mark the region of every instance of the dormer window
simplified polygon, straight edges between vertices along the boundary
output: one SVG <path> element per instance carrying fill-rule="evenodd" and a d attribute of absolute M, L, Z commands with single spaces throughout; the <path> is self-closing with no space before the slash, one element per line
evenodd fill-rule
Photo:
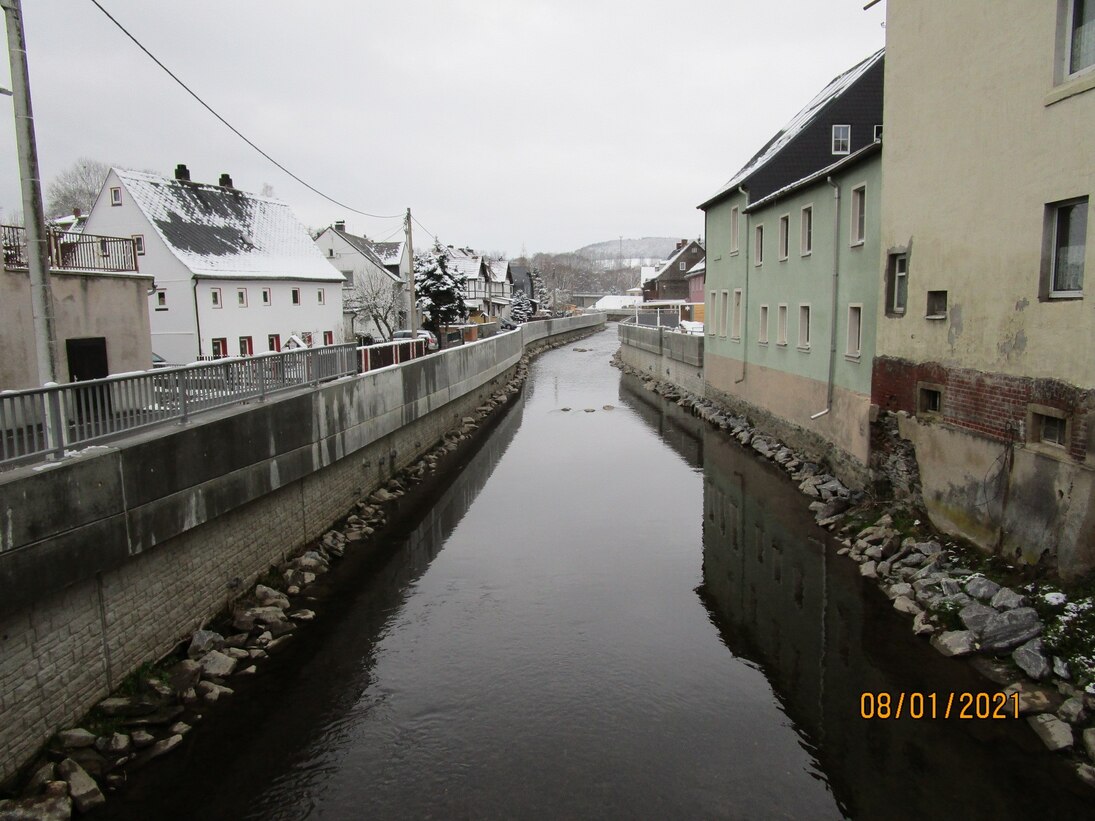
<path fill-rule="evenodd" d="M 837 155 L 846 155 L 850 153 L 850 142 L 851 126 L 847 124 L 832 125 L 832 154 Z"/>

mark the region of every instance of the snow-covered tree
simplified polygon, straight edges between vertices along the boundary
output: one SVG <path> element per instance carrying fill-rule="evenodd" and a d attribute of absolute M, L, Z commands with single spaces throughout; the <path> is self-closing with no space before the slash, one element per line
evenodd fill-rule
<path fill-rule="evenodd" d="M 522 291 L 518 291 L 514 293 L 511 307 L 510 318 L 514 323 L 523 323 L 527 322 L 533 313 L 532 303 L 527 294 Z"/>
<path fill-rule="evenodd" d="M 464 284 L 447 269 L 447 256 L 438 241 L 430 250 L 416 254 L 414 260 L 414 270 L 417 307 L 423 312 L 424 325 L 441 338 L 440 327 L 465 321 L 467 317 L 467 309 L 464 302 Z"/>

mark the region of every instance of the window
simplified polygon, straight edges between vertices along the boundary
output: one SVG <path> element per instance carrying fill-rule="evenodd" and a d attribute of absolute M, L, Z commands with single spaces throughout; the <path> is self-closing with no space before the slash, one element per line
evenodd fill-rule
<path fill-rule="evenodd" d="M 846 356 L 858 360 L 861 354 L 862 334 L 862 305 L 850 305 L 848 308 L 848 315 L 846 349 Z"/>
<path fill-rule="evenodd" d="M 918 383 L 917 390 L 917 413 L 923 415 L 942 415 L 943 385 L 928 383 Z"/>
<path fill-rule="evenodd" d="M 758 343 L 763 344 L 768 344 L 769 309 L 767 305 L 761 305 L 760 310 L 758 332 Z"/>
<path fill-rule="evenodd" d="M 334 255 L 334 249 L 329 247 L 328 252 L 328 257 L 333 259 Z"/>
<path fill-rule="evenodd" d="M 253 350 L 252 337 L 248 336 L 241 336 L 239 339 L 239 354 L 242 356 L 249 356 L 253 354 Z"/>
<path fill-rule="evenodd" d="M 265 306 L 270 306 L 272 303 L 272 290 L 269 288 L 262 288 L 261 293 L 262 304 Z"/>
<path fill-rule="evenodd" d="M 742 313 L 742 290 L 736 289 L 733 296 L 733 307 L 731 337 L 739 341 L 741 337 Z"/>
<path fill-rule="evenodd" d="M 280 334 L 272 334 L 268 336 L 268 350 L 272 352 L 277 352 L 281 350 Z"/>
<path fill-rule="evenodd" d="M 728 302 L 728 291 L 724 290 L 720 294 L 720 305 L 718 315 L 718 334 L 723 337 L 726 337 L 727 324 Z"/>
<path fill-rule="evenodd" d="M 738 207 L 734 206 L 731 210 L 730 219 L 730 253 L 737 253 L 739 250 L 739 219 L 740 213 Z"/>
<path fill-rule="evenodd" d="M 143 235 L 138 234 L 131 237 L 133 241 L 136 255 L 140 256 L 145 254 L 145 244 Z"/>
<path fill-rule="evenodd" d="M 247 292 L 246 288 L 237 288 L 237 303 L 239 307 L 247 307 Z"/>
<path fill-rule="evenodd" d="M 1039 442 L 1043 444 L 1049 444 L 1054 448 L 1068 448 L 1072 432 L 1069 428 L 1069 420 L 1067 415 L 1055 407 L 1048 407 L 1044 405 L 1030 405 L 1030 412 L 1027 418 L 1027 439 L 1032 442 Z"/>
<path fill-rule="evenodd" d="M 764 237 L 763 230 L 763 225 L 757 225 L 755 229 L 755 248 L 754 252 L 755 258 L 755 265 L 760 267 L 763 263 L 763 241 Z"/>
<path fill-rule="evenodd" d="M 221 289 L 215 287 L 210 289 L 211 303 L 213 308 L 222 308 Z"/>
<path fill-rule="evenodd" d="M 324 331 L 323 336 L 323 344 L 326 346 L 334 344 L 334 338 L 333 331 Z"/>
<path fill-rule="evenodd" d="M 853 246 L 864 244 L 865 239 L 865 186 L 858 186 L 852 190 L 851 205 L 850 242 Z"/>
<path fill-rule="evenodd" d="M 908 253 L 891 253 L 888 258 L 886 282 L 886 312 L 888 316 L 902 316 L 906 313 L 908 281 Z"/>
<path fill-rule="evenodd" d="M 1068 0 L 1065 52 L 1065 76 L 1070 77 L 1091 68 L 1095 63 L 1095 3 L 1090 0 Z"/>
<path fill-rule="evenodd" d="M 873 128 L 873 141 L 878 142 L 882 140 L 883 132 L 883 124 L 876 124 Z"/>
<path fill-rule="evenodd" d="M 1088 198 L 1084 198 L 1051 204 L 1046 209 L 1043 269 L 1043 295 L 1052 298 L 1072 298 L 1082 296 L 1088 210 Z"/>
<path fill-rule="evenodd" d="M 219 358 L 228 356 L 227 342 L 227 338 L 214 338 L 212 341 L 212 353 L 215 358 Z"/>
<path fill-rule="evenodd" d="M 317 290 L 317 302 L 321 305 L 325 304 L 325 289 L 321 288 Z"/>
<path fill-rule="evenodd" d="M 680 272 L 685 270 L 686 263 L 683 261 L 679 263 L 679 268 Z"/>
<path fill-rule="evenodd" d="M 709 293 L 709 300 L 705 312 L 705 329 L 710 336 L 716 334 L 717 315 L 716 310 L 717 294 L 714 290 Z"/>
<path fill-rule="evenodd" d="M 122 196 L 120 187 L 110 187 L 110 198 L 111 206 L 118 206 L 122 205 Z"/>
<path fill-rule="evenodd" d="M 101 256 L 106 257 L 110 256 L 110 252 L 107 239 L 105 238 L 99 238 L 99 251 Z"/>
<path fill-rule="evenodd" d="M 788 251 L 789 241 L 788 237 L 789 229 L 789 215 L 784 215 L 779 218 L 778 250 L 779 260 L 783 261 L 788 258 Z"/>
<path fill-rule="evenodd" d="M 807 305 L 800 305 L 799 315 L 798 340 L 798 348 L 801 350 L 809 350 L 811 338 L 810 329 L 811 308 Z"/>
<path fill-rule="evenodd" d="M 800 226 L 800 249 L 801 255 L 805 256 L 812 253 L 813 210 L 811 206 L 806 206 L 801 209 Z"/>
<path fill-rule="evenodd" d="M 167 303 L 167 298 L 165 289 L 157 289 L 155 293 L 155 311 L 164 311 L 168 310 Z"/>
<path fill-rule="evenodd" d="M 787 343 L 787 304 L 779 304 L 777 311 L 777 345 L 785 346 Z"/>
<path fill-rule="evenodd" d="M 832 125 L 832 154 L 837 155 L 844 155 L 850 153 L 850 142 L 851 126 L 847 124 Z"/>
<path fill-rule="evenodd" d="M 298 306 L 301 304 L 300 289 L 298 288 L 292 288 L 291 291 L 291 304 Z"/>
<path fill-rule="evenodd" d="M 947 310 L 948 292 L 944 290 L 927 291 L 926 319 L 945 319 L 947 315 Z"/>

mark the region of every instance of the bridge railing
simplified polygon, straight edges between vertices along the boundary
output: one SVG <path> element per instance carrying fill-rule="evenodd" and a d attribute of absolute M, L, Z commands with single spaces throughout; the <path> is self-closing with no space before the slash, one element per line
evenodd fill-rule
<path fill-rule="evenodd" d="M 62 456 L 68 451 L 94 444 L 110 437 L 170 421 L 186 422 L 192 414 L 245 402 L 262 399 L 277 392 L 351 376 L 426 355 L 425 339 L 364 346 L 336 345 L 217 360 L 27 390 L 0 391 L 0 467 L 49 456 Z"/>

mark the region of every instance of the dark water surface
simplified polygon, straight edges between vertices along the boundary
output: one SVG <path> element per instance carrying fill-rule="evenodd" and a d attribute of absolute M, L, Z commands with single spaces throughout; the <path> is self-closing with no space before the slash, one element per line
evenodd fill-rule
<path fill-rule="evenodd" d="M 950 692 L 985 688 L 965 664 L 941 659 L 825 539 L 800 496 L 784 477 L 608 366 L 617 341 L 613 330 L 536 359 L 524 396 L 421 520 L 390 553 L 364 563 L 348 559 L 336 572 L 337 594 L 317 605 L 321 617 L 234 695 L 231 706 L 212 709 L 180 750 L 147 769 L 107 807 L 104 818 L 242 818 L 1081 818 L 1091 808 L 1058 759 L 1040 750 L 1025 722 L 866 721 L 858 717 L 861 691 Z"/>

